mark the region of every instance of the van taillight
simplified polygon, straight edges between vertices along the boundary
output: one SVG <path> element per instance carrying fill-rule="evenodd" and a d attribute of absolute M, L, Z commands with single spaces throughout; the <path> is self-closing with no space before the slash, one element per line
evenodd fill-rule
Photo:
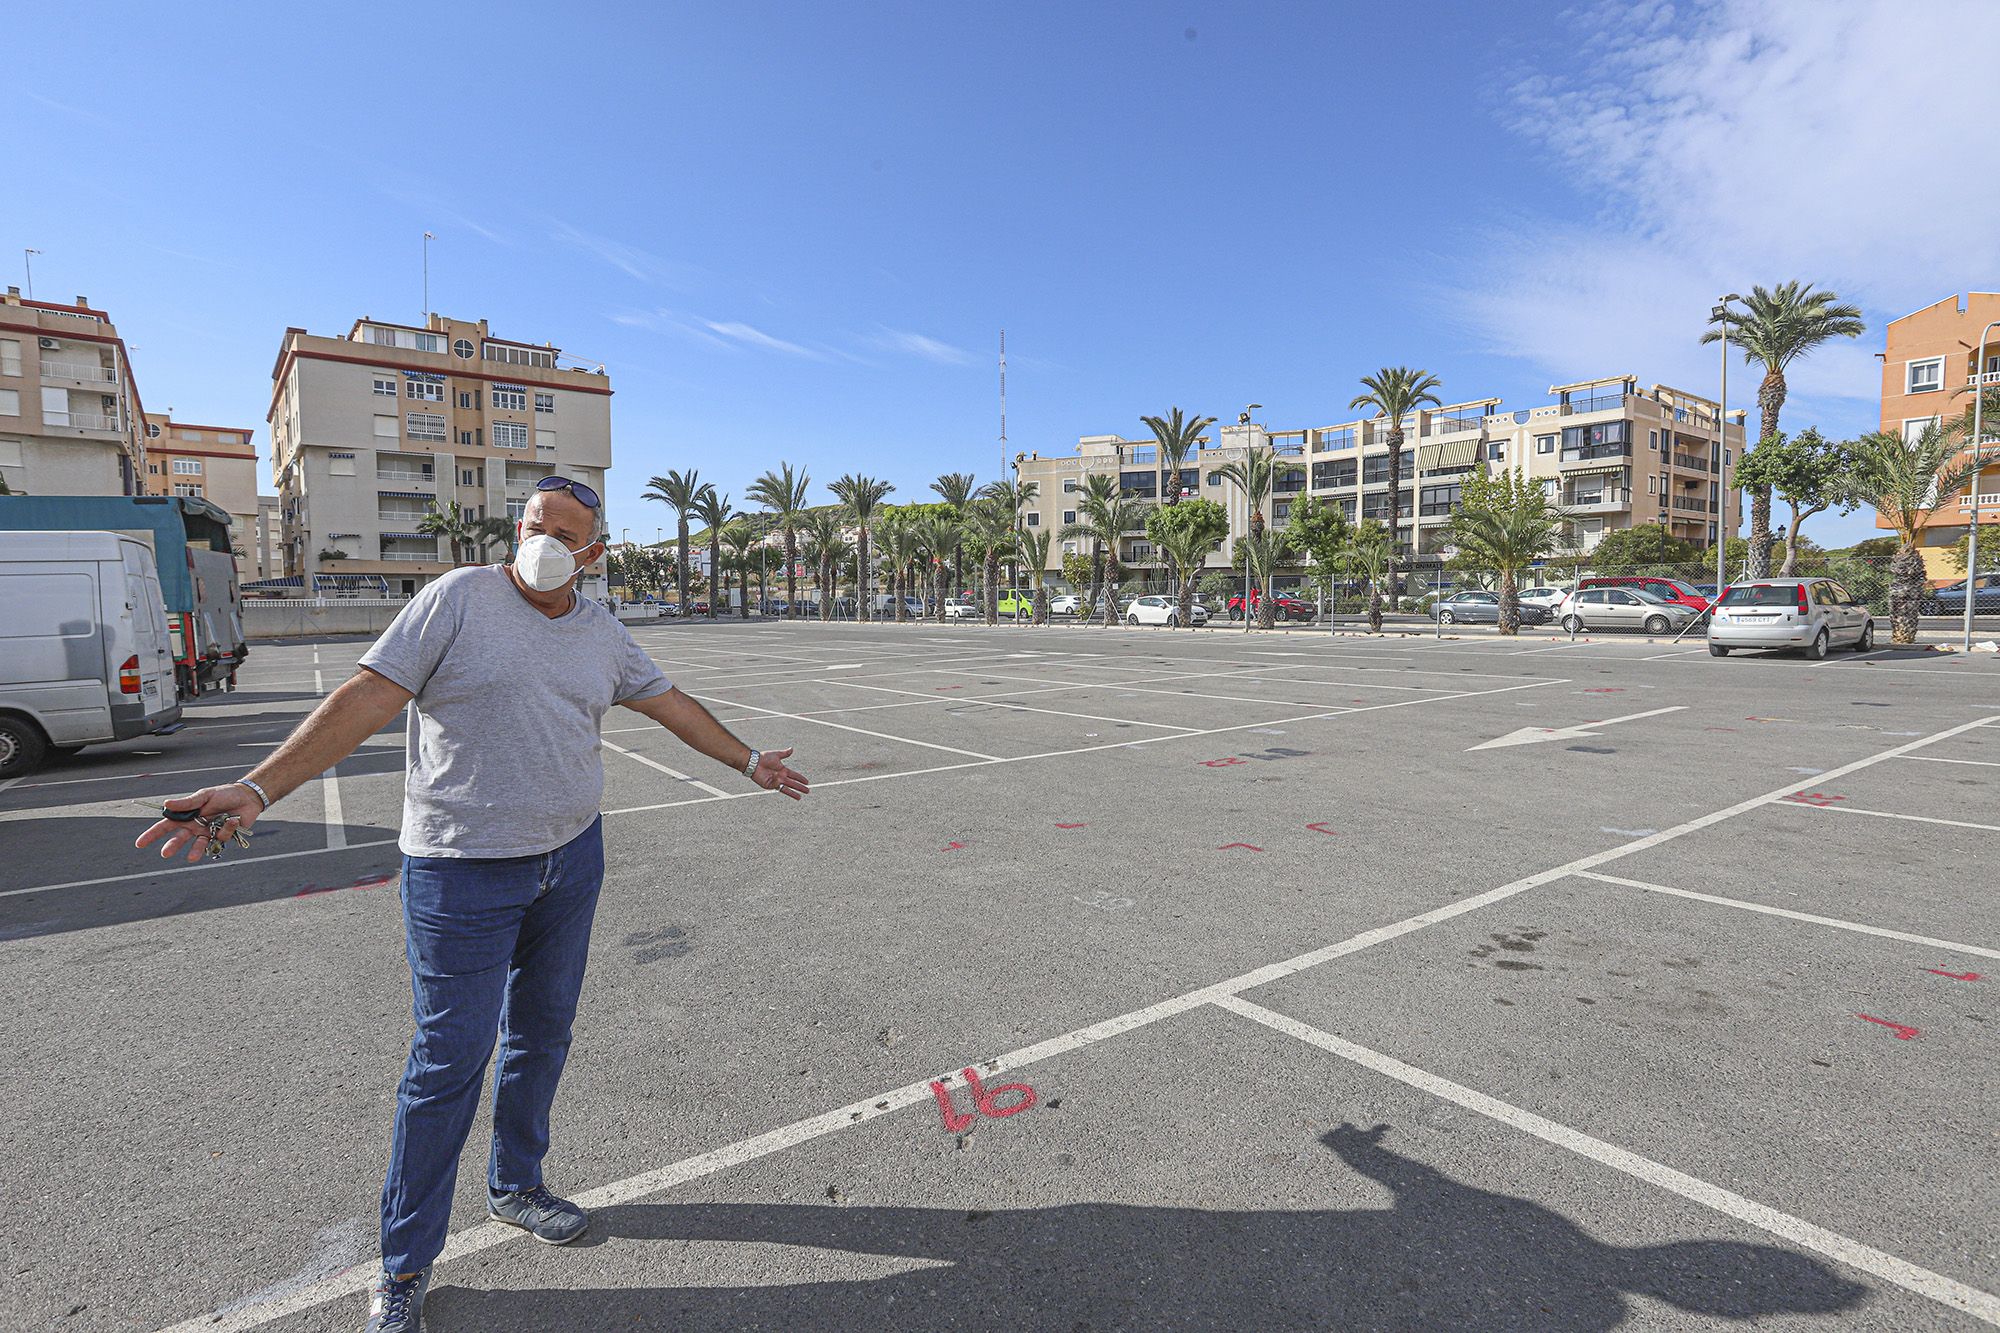
<path fill-rule="evenodd" d="M 119 678 L 119 687 L 122 694 L 138 694 L 142 690 L 138 657 L 133 655 L 120 667 Z"/>

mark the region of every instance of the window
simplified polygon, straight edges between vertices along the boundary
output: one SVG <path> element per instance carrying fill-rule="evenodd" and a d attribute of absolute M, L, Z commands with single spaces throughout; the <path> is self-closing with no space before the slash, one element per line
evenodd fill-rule
<path fill-rule="evenodd" d="M 1649 430 L 1649 449 L 1656 452 L 1658 451 L 1660 446 L 1659 430 Z"/>
<path fill-rule="evenodd" d="M 328 466 L 329 476 L 356 476 L 355 454 L 350 452 L 329 452 L 328 457 Z"/>
<path fill-rule="evenodd" d="M 557 434 L 554 430 L 542 429 L 536 429 L 535 436 L 537 450 L 553 452 L 557 450 Z"/>
<path fill-rule="evenodd" d="M 1462 499 L 1462 486 L 1457 484 L 1422 487 L 1420 494 L 1420 515 L 1434 517 L 1450 515 Z"/>
<path fill-rule="evenodd" d="M 1064 511 L 1063 516 L 1063 522 L 1066 526 L 1076 523 L 1076 511 Z"/>
<path fill-rule="evenodd" d="M 457 396 L 457 406 L 463 410 L 477 410 L 478 404 L 476 392 L 466 391 L 460 391 Z"/>
<path fill-rule="evenodd" d="M 178 496 L 198 497 L 202 495 L 202 488 L 198 483 L 182 482 L 175 482 L 172 487 L 173 493 Z"/>
<path fill-rule="evenodd" d="M 21 345 L 18 340 L 0 339 L 0 374 L 19 377 L 22 373 Z"/>
<path fill-rule="evenodd" d="M 462 359 L 470 359 L 474 354 L 475 349 L 471 341 L 460 338 L 453 343 L 453 353 Z"/>
<path fill-rule="evenodd" d="M 517 523 L 523 521 L 527 499 L 509 499 L 506 503 L 506 511 L 508 519 Z"/>
<path fill-rule="evenodd" d="M 400 434 L 397 417 L 391 415 L 376 415 L 373 420 L 373 432 L 375 437 L 393 439 L 398 438 Z"/>
<path fill-rule="evenodd" d="M 553 352 L 531 348 L 502 345 L 489 342 L 483 345 L 482 354 L 486 360 L 518 365 L 528 365 L 552 369 L 554 362 Z"/>
<path fill-rule="evenodd" d="M 1555 435 L 1541 435 L 1536 437 L 1536 453 L 1545 455 L 1554 452 L 1557 438 Z"/>
<path fill-rule="evenodd" d="M 1064 480 L 1062 488 L 1063 493 L 1068 494 L 1075 493 L 1079 490 L 1078 483 L 1074 478 Z"/>
<path fill-rule="evenodd" d="M 1647 479 L 1648 487 L 1648 494 L 1657 494 L 1657 478 L 1650 474 Z"/>
<path fill-rule="evenodd" d="M 554 394 L 537 392 L 534 396 L 534 409 L 537 413 L 552 414 L 556 411 Z"/>
<path fill-rule="evenodd" d="M 528 427 L 522 423 L 504 422 L 494 422 L 492 428 L 494 436 L 493 446 L 497 448 L 524 449 L 528 446 Z"/>
<path fill-rule="evenodd" d="M 377 375 L 372 378 L 372 392 L 377 395 L 394 397 L 397 393 L 396 381 L 391 377 Z"/>
<path fill-rule="evenodd" d="M 19 391 L 11 389 L 0 389 L 0 416 L 12 416 L 16 417 L 20 416 Z"/>
<path fill-rule="evenodd" d="M 158 439 L 162 433 L 159 424 L 149 423 L 146 432 L 148 439 Z"/>
<path fill-rule="evenodd" d="M 1505 442 L 1494 441 L 1488 444 L 1487 457 L 1489 461 L 1499 461 L 1504 460 Z"/>
<path fill-rule="evenodd" d="M 1903 434 L 1906 442 L 1914 442 L 1922 435 L 1923 431 L 1938 419 L 1934 417 L 1922 417 L 1924 418 L 1906 419 L 1903 423 Z"/>
<path fill-rule="evenodd" d="M 526 409 L 526 391 L 520 386 L 494 385 L 491 390 L 492 407 L 497 410 L 521 411 Z"/>
<path fill-rule="evenodd" d="M 1026 526 L 1031 527 L 1039 527 L 1039 513 L 1030 511 L 1026 516 Z"/>
<path fill-rule="evenodd" d="M 1355 483 L 1358 473 L 1358 463 L 1352 458 L 1343 460 L 1317 461 L 1312 465 L 1312 485 L 1316 488 L 1351 487 Z"/>
<path fill-rule="evenodd" d="M 1921 360 L 1914 360 L 1906 363 L 1906 393 L 1913 393 L 1941 390 L 1943 377 L 1943 357 L 1937 357 Z"/>
<path fill-rule="evenodd" d="M 440 383 L 412 379 L 406 382 L 407 397 L 413 400 L 433 402 L 444 402 L 444 386 Z"/>
<path fill-rule="evenodd" d="M 480 485 L 479 469 L 461 468 L 459 472 L 459 484 L 468 487 Z"/>
<path fill-rule="evenodd" d="M 442 442 L 446 440 L 445 418 L 440 414 L 413 412 L 407 416 L 407 433 L 409 439 Z"/>
<path fill-rule="evenodd" d="M 200 475 L 203 471 L 203 465 L 199 459 L 187 459 L 177 458 L 172 460 L 172 473 L 186 475 Z"/>

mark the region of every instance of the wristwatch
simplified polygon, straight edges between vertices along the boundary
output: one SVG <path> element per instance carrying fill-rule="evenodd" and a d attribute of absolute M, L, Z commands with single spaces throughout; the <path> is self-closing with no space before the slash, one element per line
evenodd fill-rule
<path fill-rule="evenodd" d="M 751 749 L 746 763 L 743 769 L 745 776 L 753 779 L 762 757 L 761 752 L 755 749 Z"/>

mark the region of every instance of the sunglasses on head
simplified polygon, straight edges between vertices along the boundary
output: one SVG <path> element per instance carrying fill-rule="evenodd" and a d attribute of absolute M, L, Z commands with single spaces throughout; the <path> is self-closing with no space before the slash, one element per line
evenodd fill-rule
<path fill-rule="evenodd" d="M 543 492 L 567 490 L 581 503 L 594 511 L 600 507 L 600 498 L 597 492 L 585 483 L 572 479 L 552 475 L 541 478 L 536 484 L 537 490 Z"/>

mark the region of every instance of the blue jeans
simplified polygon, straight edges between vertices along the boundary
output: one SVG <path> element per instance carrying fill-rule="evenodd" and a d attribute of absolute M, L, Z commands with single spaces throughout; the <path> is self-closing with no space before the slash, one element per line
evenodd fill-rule
<path fill-rule="evenodd" d="M 381 1244 L 385 1271 L 410 1274 L 431 1264 L 444 1247 L 459 1161 L 498 1032 L 501 1052 L 493 1093 L 494 1134 L 489 1164 L 489 1189 L 511 1193 L 541 1185 L 541 1163 L 548 1149 L 551 1108 L 568 1051 L 604 867 L 600 819 L 569 843 L 545 855 L 500 859 L 404 857 L 402 894 L 417 1027 L 399 1089 L 390 1162 L 382 1196 Z"/>

